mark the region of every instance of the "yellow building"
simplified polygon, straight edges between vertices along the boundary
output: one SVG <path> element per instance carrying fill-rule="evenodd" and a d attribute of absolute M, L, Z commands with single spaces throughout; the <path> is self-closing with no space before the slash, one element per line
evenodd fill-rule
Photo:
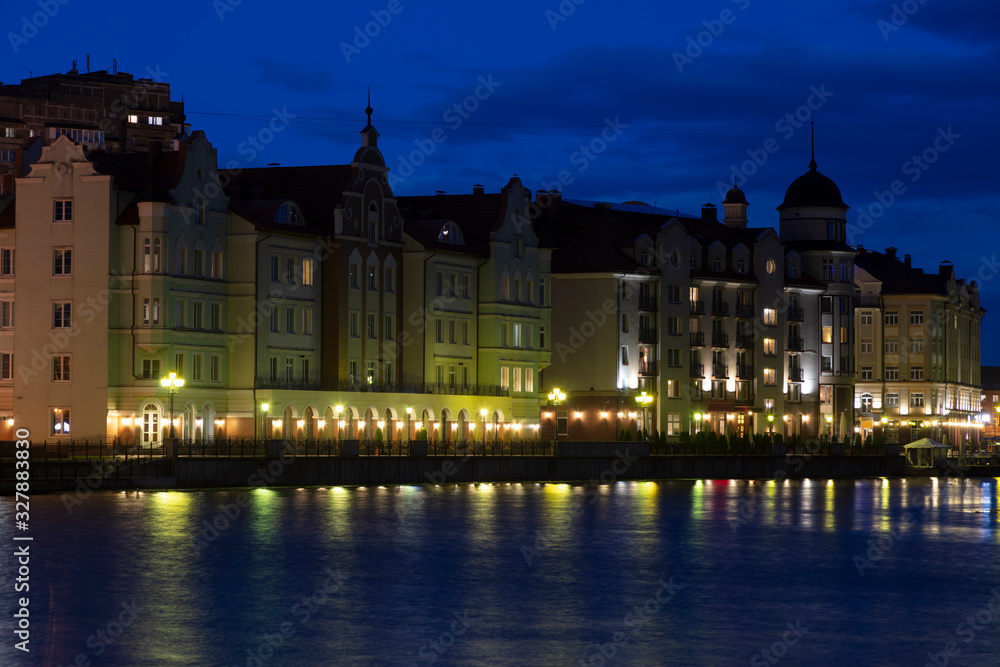
<path fill-rule="evenodd" d="M 942 262 L 937 273 L 927 273 L 911 265 L 910 255 L 898 259 L 895 248 L 887 248 L 885 254 L 859 248 L 854 277 L 858 303 L 855 318 L 858 377 L 855 392 L 855 406 L 861 416 L 859 425 L 866 437 L 883 433 L 889 442 L 909 442 L 924 436 L 951 444 L 978 442 L 981 429 L 980 323 L 984 312 L 980 305 L 977 283 L 956 278 L 951 262 Z"/>

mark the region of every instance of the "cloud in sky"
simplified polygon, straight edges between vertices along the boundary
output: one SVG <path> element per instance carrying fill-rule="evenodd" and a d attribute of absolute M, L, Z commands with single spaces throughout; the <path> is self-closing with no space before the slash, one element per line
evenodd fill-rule
<path fill-rule="evenodd" d="M 721 199 L 717 183 L 730 181 L 735 166 L 750 201 L 751 224 L 774 227 L 785 187 L 808 167 L 809 133 L 801 112 L 815 113 L 818 168 L 839 183 L 853 221 L 896 179 L 904 180 L 907 192 L 858 241 L 873 249 L 894 245 L 930 271 L 944 258 L 954 261 L 959 275 L 972 279 L 997 246 L 994 228 L 1000 212 L 993 157 L 1000 151 L 1000 88 L 994 83 L 1000 64 L 999 5 L 986 0 L 913 0 L 797 3 L 754 0 L 652 4 L 638 0 L 586 0 L 554 25 L 546 11 L 559 11 L 560 3 L 513 0 L 500 6 L 444 0 L 431 4 L 402 0 L 401 8 L 348 64 L 339 47 L 389 4 L 343 5 L 308 2 L 277 10 L 273 4 L 240 2 L 221 22 L 208 1 L 178 0 L 170 14 L 183 19 L 185 48 L 175 29 L 141 30 L 134 26 L 163 24 L 161 13 L 140 7 L 102 18 L 102 33 L 117 35 L 112 44 L 77 28 L 94 17 L 84 3 L 68 3 L 20 53 L 0 60 L 0 81 L 69 69 L 70 61 L 91 52 L 101 68 L 117 57 L 120 70 L 141 73 L 147 65 L 162 64 L 176 95 L 185 97 L 189 119 L 215 143 L 221 160 L 240 159 L 236 147 L 278 107 L 298 116 L 258 159 L 264 163 L 323 164 L 348 162 L 358 145 L 369 85 L 382 149 L 397 176 L 408 156 L 440 126 L 448 136 L 397 189 L 402 195 L 470 191 L 474 182 L 496 192 L 515 172 L 533 190 L 568 170 L 574 179 L 562 189 L 567 196 L 615 201 L 639 200 L 688 211 Z M 983 284 L 986 341 L 1000 338 L 1000 283 Z M 608 117 L 628 126 L 592 160 L 578 161 L 578 151 L 601 134 Z M 447 112 L 476 93 L 481 77 L 501 82 L 457 127 Z M 14 0 L 0 8 L 0 26 L 12 31 L 38 3 Z M 914 9 L 887 35 L 878 21 L 892 20 L 893 5 Z M 959 139 L 933 155 L 938 130 L 950 128 Z M 806 109 L 814 88 L 833 92 L 817 109 Z M 779 146 L 761 165 L 752 161 L 769 139 Z M 928 151 L 935 161 L 914 173 L 913 158 Z M 985 361 L 1000 364 L 1000 353 L 985 345 Z M 798 129 L 781 120 L 799 112 Z M 679 68 L 676 53 L 692 59 Z"/>

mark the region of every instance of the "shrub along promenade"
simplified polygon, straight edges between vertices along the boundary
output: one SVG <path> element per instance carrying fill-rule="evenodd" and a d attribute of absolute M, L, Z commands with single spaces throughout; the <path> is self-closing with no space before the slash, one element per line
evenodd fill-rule
<path fill-rule="evenodd" d="M 219 488 L 265 486 L 315 486 L 397 484 L 440 484 L 486 482 L 574 482 L 673 479 L 773 479 L 886 477 L 902 474 L 904 462 L 897 445 L 849 445 L 816 441 L 791 443 L 745 440 L 677 443 L 616 441 L 612 442 L 521 441 L 473 443 L 384 442 L 351 440 L 295 441 L 230 438 L 202 442 L 168 441 L 155 447 L 137 446 L 134 442 L 92 439 L 80 442 L 33 442 L 29 458 L 32 491 L 83 491 L 143 488 Z M 13 442 L 1 442 L 0 447 L 0 493 L 13 493 L 15 479 L 15 456 Z"/>

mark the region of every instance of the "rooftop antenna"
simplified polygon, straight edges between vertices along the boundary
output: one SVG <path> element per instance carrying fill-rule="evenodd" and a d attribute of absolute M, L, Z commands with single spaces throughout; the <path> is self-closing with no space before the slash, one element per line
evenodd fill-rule
<path fill-rule="evenodd" d="M 86 58 L 88 59 L 86 61 L 87 73 L 90 73 L 90 54 L 87 54 Z"/>
<path fill-rule="evenodd" d="M 811 130 L 811 160 L 809 165 L 810 171 L 817 171 L 817 164 L 815 160 L 814 130 L 814 121 L 810 120 Z"/>
<path fill-rule="evenodd" d="M 370 100 L 370 85 L 368 88 L 368 102 L 366 112 L 368 119 L 368 125 L 370 128 L 371 124 L 371 118 L 373 111 Z"/>
<path fill-rule="evenodd" d="M 113 59 L 113 74 L 117 74 L 117 58 Z"/>

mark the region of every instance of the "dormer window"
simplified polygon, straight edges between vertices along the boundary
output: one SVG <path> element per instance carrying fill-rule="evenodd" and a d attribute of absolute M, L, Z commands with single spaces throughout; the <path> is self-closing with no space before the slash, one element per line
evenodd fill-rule
<path fill-rule="evenodd" d="M 455 245 L 464 245 L 464 238 L 460 229 L 454 222 L 449 221 L 444 224 L 439 231 L 437 239 L 440 242 Z"/>
<path fill-rule="evenodd" d="M 379 221 L 379 214 L 378 207 L 373 201 L 369 207 L 368 212 L 367 231 L 369 244 L 374 245 L 378 243 Z"/>
<path fill-rule="evenodd" d="M 798 278 L 798 270 L 797 265 L 791 264 L 788 266 L 789 277 L 794 278 Z"/>
<path fill-rule="evenodd" d="M 279 223 L 301 226 L 305 226 L 305 221 L 298 206 L 292 202 L 287 202 L 280 206 L 274 217 L 273 221 Z"/>
<path fill-rule="evenodd" d="M 648 252 L 643 251 L 640 256 L 640 263 L 644 266 L 650 266 L 650 257 Z"/>
<path fill-rule="evenodd" d="M 722 263 L 720 258 L 717 257 L 713 259 L 713 270 L 716 271 L 721 271 L 722 269 Z"/>
<path fill-rule="evenodd" d="M 739 259 L 741 260 L 738 260 L 736 269 L 738 273 L 745 273 L 746 269 L 746 265 L 744 259 Z"/>

